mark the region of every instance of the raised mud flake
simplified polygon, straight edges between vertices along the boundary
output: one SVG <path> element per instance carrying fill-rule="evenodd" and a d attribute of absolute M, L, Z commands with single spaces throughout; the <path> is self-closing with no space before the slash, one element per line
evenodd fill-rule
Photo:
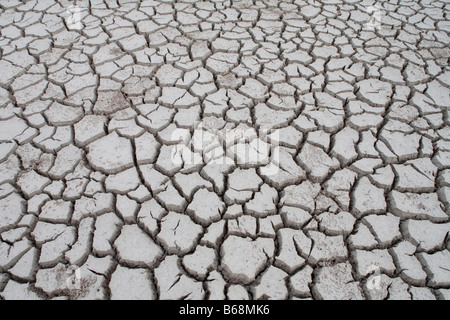
<path fill-rule="evenodd" d="M 84 300 L 105 299 L 105 291 L 103 287 L 106 281 L 104 277 L 93 272 L 83 265 L 78 271 L 61 263 L 52 268 L 51 269 L 40 269 L 37 273 L 35 286 L 43 291 L 51 297 L 60 296 L 66 296 L 74 300 Z M 77 272 L 78 276 L 74 273 Z"/>
<path fill-rule="evenodd" d="M 182 128 L 190 128 L 194 122 L 195 123 L 196 123 L 200 121 L 200 106 L 195 106 L 185 109 L 179 109 L 176 114 L 173 120 L 173 121 L 177 127 Z"/>
<path fill-rule="evenodd" d="M 0 62 L 0 67 L 2 71 L 3 69 L 3 75 L 1 80 L 0 80 L 2 85 L 6 85 L 12 82 L 17 75 L 24 69 L 22 68 L 14 65 L 8 61 L 2 59 Z"/>
<path fill-rule="evenodd" d="M 346 168 L 335 172 L 324 184 L 324 189 L 327 195 L 332 197 L 344 210 L 350 210 L 350 192 L 355 182 L 358 175 L 350 169 Z"/>
<path fill-rule="evenodd" d="M 442 108 L 447 108 L 450 95 L 450 90 L 446 87 L 444 86 L 436 80 L 433 80 L 433 81 L 427 84 L 427 87 L 426 94 L 432 98 L 436 105 Z"/>
<path fill-rule="evenodd" d="M 2 240 L 7 242 L 9 243 L 13 243 L 23 238 L 23 237 L 26 233 L 28 230 L 28 228 L 22 225 L 26 225 L 26 223 L 20 223 L 21 226 L 4 232 L 2 232 L 1 237 Z M 31 222 L 31 218 L 27 221 Z"/>
<path fill-rule="evenodd" d="M 169 211 L 169 214 L 162 219 L 161 226 L 161 230 L 157 237 L 158 240 L 169 254 L 185 255 L 193 250 L 196 244 L 203 233 L 203 228 L 199 225 L 195 224 L 188 216 Z"/>
<path fill-rule="evenodd" d="M 206 41 L 198 40 L 193 43 L 191 47 L 191 54 L 193 59 L 195 60 L 199 59 L 202 60 L 208 57 L 211 53 L 210 49 L 208 48 L 208 44 Z"/>
<path fill-rule="evenodd" d="M 226 174 L 234 169 L 235 167 L 233 160 L 227 157 L 221 157 L 221 158 L 211 161 L 199 171 L 209 180 L 213 182 L 214 187 L 214 191 L 220 194 L 223 193 L 226 186 Z"/>
<path fill-rule="evenodd" d="M 134 165 L 132 144 L 128 139 L 120 137 L 114 132 L 106 136 L 89 144 L 87 158 L 89 162 L 95 169 L 108 174 L 117 173 L 123 170 L 130 168 Z"/>
<path fill-rule="evenodd" d="M 193 106 L 199 104 L 199 99 L 193 96 L 185 89 L 174 87 L 164 87 L 162 90 L 162 94 L 158 101 L 161 104 L 165 106 L 179 108 L 188 108 Z"/>
<path fill-rule="evenodd" d="M 215 53 L 207 59 L 206 63 L 206 67 L 211 70 L 215 73 L 220 74 L 225 74 L 229 72 L 238 62 L 239 56 L 237 53 L 232 53 L 219 52 Z"/>
<path fill-rule="evenodd" d="M 224 300 L 226 299 L 225 292 L 225 287 L 227 283 L 225 281 L 223 277 L 218 271 L 215 270 L 210 272 L 208 277 L 207 278 L 206 287 L 209 294 L 208 300 Z"/>
<path fill-rule="evenodd" d="M 353 230 L 356 219 L 349 213 L 345 211 L 342 211 L 338 213 L 329 212 L 325 212 L 321 214 L 317 217 L 319 224 L 320 231 L 324 232 L 324 233 L 332 236 L 341 234 L 345 236 L 350 234 Z"/>
<path fill-rule="evenodd" d="M 18 105 L 23 106 L 24 106 L 37 99 L 42 96 L 45 92 L 49 84 L 47 80 L 44 79 L 38 83 L 24 89 L 14 92 L 14 96 Z"/>
<path fill-rule="evenodd" d="M 300 229 L 305 225 L 312 219 L 312 215 L 309 212 L 305 210 L 300 208 L 283 205 L 283 206 L 279 212 L 283 220 L 284 225 L 289 228 L 296 229 Z"/>
<path fill-rule="evenodd" d="M 311 245 L 312 245 L 311 240 L 307 238 L 303 232 L 299 230 L 295 230 L 287 228 L 284 228 L 277 231 L 277 239 L 280 243 L 280 249 L 278 254 L 275 259 L 275 265 L 281 269 L 291 274 L 297 270 L 305 264 L 305 260 L 301 255 L 300 257 L 299 251 L 306 257 L 310 253 Z"/>
<path fill-rule="evenodd" d="M 157 169 L 167 176 L 171 176 L 178 172 L 182 167 L 184 163 L 183 160 L 183 151 L 185 150 L 184 146 L 177 146 L 163 145 L 160 149 L 160 151 L 155 165 Z"/>
<path fill-rule="evenodd" d="M 295 114 L 293 110 L 275 110 L 269 107 L 263 103 L 259 103 L 254 107 L 255 113 L 256 125 L 263 129 L 279 128 L 287 126 L 290 120 L 294 118 Z"/>
<path fill-rule="evenodd" d="M 295 100 L 296 95 L 295 93 L 296 89 L 288 84 L 282 83 L 276 83 L 271 89 L 270 93 L 270 97 L 267 101 L 267 105 L 274 109 L 279 111 L 282 110 L 290 110 L 296 112 L 300 110 L 302 106 L 300 101 Z M 287 93 L 291 91 L 293 93 Z M 288 129 L 287 127 L 283 129 Z M 280 74 L 284 75 L 283 73 Z"/>
<path fill-rule="evenodd" d="M 330 109 L 323 107 L 318 108 L 318 109 L 314 106 L 307 105 L 303 113 L 304 115 L 308 116 L 311 120 L 316 122 L 318 128 L 327 132 L 335 132 L 342 128 L 344 124 L 344 118 L 345 114 L 343 110 L 339 109 Z"/>
<path fill-rule="evenodd" d="M 383 148 L 380 139 L 376 144 L 376 148 L 380 151 L 381 155 L 388 159 L 393 158 L 391 154 L 393 153 L 400 161 L 412 159 L 418 157 L 419 151 L 421 136 L 415 132 L 410 134 L 402 132 L 395 131 L 390 131 L 382 129 L 379 135 L 383 140 L 391 149 Z"/>
<path fill-rule="evenodd" d="M 331 142 L 330 134 L 322 130 L 317 130 L 319 131 L 313 131 L 308 133 L 306 140 L 309 144 L 319 147 L 325 150 L 328 150 Z"/>
<path fill-rule="evenodd" d="M 268 99 L 268 88 L 260 82 L 251 78 L 248 78 L 243 86 L 242 85 L 238 91 L 246 96 L 251 98 L 256 102 L 264 102 L 267 97 Z"/>
<path fill-rule="evenodd" d="M 328 175 L 332 170 L 339 168 L 339 162 L 336 158 L 332 158 L 319 147 L 314 146 L 308 143 L 306 143 L 302 148 L 296 159 L 305 169 L 309 173 L 311 177 L 314 181 L 323 181 Z"/>
<path fill-rule="evenodd" d="M 156 160 L 156 157 L 160 147 L 160 144 L 152 134 L 148 132 L 146 132 L 139 137 L 135 139 L 135 144 L 137 164 L 140 165 L 152 163 Z"/>
<path fill-rule="evenodd" d="M 72 205 L 70 202 L 62 200 L 52 200 L 45 203 L 41 210 L 39 217 L 40 220 L 49 222 L 58 223 L 68 223 L 70 220 L 72 212 Z"/>
<path fill-rule="evenodd" d="M 80 149 L 72 145 L 70 145 L 61 149 L 57 154 L 54 164 L 48 173 L 52 179 L 61 179 L 69 173 L 73 171 L 79 162 L 82 160 L 84 152 Z"/>
<path fill-rule="evenodd" d="M 351 169 L 360 174 L 373 174 L 375 170 L 375 168 L 381 166 L 383 162 L 382 161 L 381 159 L 364 158 L 354 162 L 351 166 Z"/>
<path fill-rule="evenodd" d="M 374 234 L 379 242 L 380 245 L 383 246 L 389 245 L 402 237 L 399 226 L 400 222 L 400 218 L 396 217 L 389 213 L 385 215 L 371 215 L 364 217 L 362 221 L 367 223 L 368 226 L 372 229 Z"/>
<path fill-rule="evenodd" d="M 114 243 L 114 245 L 118 253 L 120 262 L 131 267 L 152 267 L 162 255 L 162 250 L 145 232 L 136 225 L 127 225 L 123 226 L 120 234 Z"/>
<path fill-rule="evenodd" d="M 323 46 L 315 46 L 312 52 L 313 55 L 317 58 L 321 58 L 326 59 L 339 56 L 338 55 L 338 49 L 334 46 L 325 45 Z"/>
<path fill-rule="evenodd" d="M 0 197 L 2 198 L 14 192 L 15 190 L 13 186 L 11 184 L 7 183 L 8 184 L 1 185 L 0 188 Z"/>
<path fill-rule="evenodd" d="M 251 166 L 251 167 L 263 165 L 268 164 L 270 160 L 269 158 L 270 152 L 270 145 L 264 141 L 259 138 L 251 140 L 249 143 L 240 142 L 232 146 L 227 149 L 227 154 L 231 157 L 236 159 L 237 166 L 238 165 L 247 167 Z"/>
<path fill-rule="evenodd" d="M 36 215 L 37 216 L 40 212 L 41 208 L 46 201 L 50 200 L 50 197 L 46 194 L 39 194 L 28 200 L 26 204 L 27 210 L 27 214 L 23 216 L 28 218 L 27 219 L 31 220 L 32 215 Z"/>
<path fill-rule="evenodd" d="M 253 240 L 232 235 L 227 238 L 223 243 L 220 250 L 221 260 L 221 268 L 226 279 L 232 283 L 237 283 L 248 284 L 252 283 L 260 272 L 265 269 L 266 263 L 273 257 L 275 248 L 273 239 L 264 238 L 260 238 Z"/>
<path fill-rule="evenodd" d="M 136 219 L 139 226 L 154 238 L 159 231 L 158 223 L 165 214 L 167 213 L 165 209 L 161 207 L 155 199 L 150 200 L 146 201 L 141 205 Z"/>
<path fill-rule="evenodd" d="M 402 271 L 400 276 L 407 282 L 412 283 L 419 285 L 425 285 L 427 275 L 423 268 L 421 264 L 415 255 L 417 248 L 409 242 L 406 241 L 402 241 L 394 247 L 391 251 L 395 260 L 394 260 L 398 268 Z"/>
<path fill-rule="evenodd" d="M 176 188 L 171 184 L 168 184 L 165 189 L 165 190 L 161 192 L 156 195 L 156 199 L 162 203 L 167 210 L 178 212 L 182 213 L 186 209 L 187 203 L 186 199 L 180 195 Z"/>
<path fill-rule="evenodd" d="M 205 279 L 209 272 L 217 267 L 217 255 L 214 249 L 204 246 L 197 246 L 194 252 L 191 254 L 184 256 L 182 262 L 184 267 L 192 275 L 197 278 Z"/>
<path fill-rule="evenodd" d="M 62 260 L 66 251 L 68 251 L 75 242 L 75 227 L 58 224 L 48 223 L 39 221 L 31 234 L 39 245 L 41 245 L 39 261 L 39 264 L 44 267 L 52 267 Z"/>
<path fill-rule="evenodd" d="M 437 167 L 432 163 L 430 159 L 425 158 L 425 159 L 416 162 L 411 165 L 392 165 L 396 173 L 398 178 L 398 182 L 396 185 L 396 190 L 403 192 L 433 192 L 435 187 L 435 177 L 437 173 Z"/>
<path fill-rule="evenodd" d="M 333 266 L 322 267 L 318 272 L 316 276 L 315 282 L 312 287 L 313 296 L 318 299 L 327 300 L 360 300 L 364 299 L 361 289 L 356 281 L 352 278 L 352 266 L 347 262 L 343 263 L 339 263 Z"/>
<path fill-rule="evenodd" d="M 307 65 L 314 61 L 313 60 L 311 56 L 308 53 L 308 52 L 302 50 L 298 50 L 291 52 L 287 53 L 283 53 L 283 56 L 291 63 L 300 63 L 306 65 Z"/>
<path fill-rule="evenodd" d="M 155 169 L 153 165 L 142 165 L 138 167 L 144 179 L 144 184 L 152 191 L 153 195 L 155 195 L 160 192 L 165 190 L 169 180 L 169 177 L 166 176 Z"/>
<path fill-rule="evenodd" d="M 30 289 L 30 283 L 20 283 L 13 280 L 9 280 L 6 284 L 3 290 L 0 294 L 3 299 L 10 300 L 42 300 L 42 298 Z"/>
<path fill-rule="evenodd" d="M 242 216 L 239 216 L 235 219 L 230 219 L 233 215 L 230 209 L 227 213 L 227 217 L 228 234 L 231 235 L 231 234 L 245 237 L 248 236 L 252 237 L 256 236 L 257 222 L 256 218 L 248 215 L 241 215 L 242 211 L 237 214 Z"/>
<path fill-rule="evenodd" d="M 192 201 L 187 208 L 186 211 L 196 222 L 206 227 L 210 225 L 211 223 L 219 221 L 225 209 L 225 205 L 216 194 L 205 189 L 199 189 L 195 194 Z"/>
<path fill-rule="evenodd" d="M 433 294 L 432 290 L 428 288 L 411 286 L 409 288 L 409 292 L 411 295 L 412 300 L 437 300 L 436 296 Z"/>
<path fill-rule="evenodd" d="M 131 199 L 125 195 L 117 195 L 116 200 L 116 208 L 117 212 L 122 218 L 126 223 L 132 223 L 136 222 L 136 215 L 139 208 L 139 205 L 135 200 Z"/>
<path fill-rule="evenodd" d="M 247 213 L 252 215 L 256 217 L 263 218 L 269 215 L 277 213 L 278 193 L 275 189 L 270 187 L 266 184 L 263 184 L 259 192 L 256 192 L 253 198 L 245 204 L 244 208 Z"/>
<path fill-rule="evenodd" d="M 288 274 L 281 270 L 271 265 L 263 274 L 259 284 L 253 287 L 252 290 L 254 294 L 255 299 L 261 299 L 280 300 L 287 299 L 288 295 L 288 289 L 285 281 L 288 276 Z"/>
<path fill-rule="evenodd" d="M 228 175 L 228 188 L 225 194 L 225 199 L 227 203 L 242 203 L 250 199 L 254 191 L 257 191 L 259 187 L 263 182 L 261 178 L 257 175 L 255 168 L 247 169 L 242 169 L 238 168 Z"/>
<path fill-rule="evenodd" d="M 1 163 L 7 159 L 16 149 L 17 148 L 17 144 L 13 142 L 8 142 L 6 143 L 0 143 L 0 163 Z"/>
<path fill-rule="evenodd" d="M 147 42 L 144 36 L 139 34 L 134 34 L 130 36 L 129 37 L 118 40 L 122 47 L 126 48 L 127 53 L 128 52 L 133 51 L 137 51 L 142 49 L 147 48 Z"/>
<path fill-rule="evenodd" d="M 448 220 L 449 216 L 441 209 L 442 204 L 438 200 L 437 194 L 433 193 L 424 193 L 420 194 L 412 193 L 402 193 L 394 190 L 389 195 L 388 199 L 392 209 L 391 208 L 393 214 L 402 218 L 422 218 L 431 220 L 433 222 L 444 222 Z"/>
<path fill-rule="evenodd" d="M 376 105 L 374 106 L 379 106 L 384 107 L 389 103 L 391 96 L 393 92 L 392 85 L 389 83 L 374 79 L 368 79 L 357 82 L 356 85 L 359 89 L 358 94 L 365 100 L 369 103 Z"/>
<path fill-rule="evenodd" d="M 109 283 L 109 287 L 111 291 L 111 300 L 153 300 L 156 296 L 150 273 L 147 269 L 138 268 L 136 269 L 130 269 L 119 265 L 112 275 Z"/>
<path fill-rule="evenodd" d="M 120 92 L 111 91 L 105 92 L 101 91 L 98 95 L 97 101 L 94 106 L 93 110 L 95 114 L 104 115 L 109 115 L 121 110 L 125 109 L 130 107 L 130 103 L 125 99 L 124 95 Z"/>
<path fill-rule="evenodd" d="M 153 104 L 145 104 L 138 107 L 141 114 L 137 119 L 137 123 L 142 126 L 148 130 L 153 134 L 157 134 L 161 130 L 165 128 L 171 121 L 172 117 L 175 111 L 171 106 L 170 108 Z"/>
<path fill-rule="evenodd" d="M 358 130 L 368 130 L 375 127 L 379 127 L 383 120 L 383 118 L 381 115 L 368 113 L 361 113 L 363 114 L 358 114 L 352 115 L 349 119 L 349 125 Z"/>
<path fill-rule="evenodd" d="M 124 194 L 136 190 L 140 183 L 139 175 L 136 169 L 134 167 L 123 171 L 116 174 L 112 174 L 107 177 L 104 184 L 107 192 L 119 194 Z"/>
<path fill-rule="evenodd" d="M 30 282 L 35 280 L 35 274 L 39 268 L 37 263 L 39 255 L 38 249 L 32 247 L 22 256 L 14 266 L 14 267 L 8 270 L 12 275 L 22 280 L 26 281 L 30 281 Z"/>
<path fill-rule="evenodd" d="M 113 257 L 109 255 L 101 258 L 95 257 L 95 256 L 91 254 L 83 266 L 90 269 L 91 271 L 105 276 L 112 271 L 115 264 Z"/>
<path fill-rule="evenodd" d="M 5 242 L 0 241 L 0 268 L 5 269 L 11 268 L 25 253 L 29 251 L 32 246 L 31 241 L 27 239 L 23 239 L 18 241 L 11 245 Z"/>
<path fill-rule="evenodd" d="M 25 212 L 25 201 L 18 193 L 13 193 L 8 196 L 0 200 L 0 233 L 19 222 L 22 216 Z"/>
<path fill-rule="evenodd" d="M 353 212 L 360 217 L 372 213 L 381 213 L 385 212 L 386 208 L 386 202 L 384 196 L 384 190 L 380 189 L 373 185 L 367 177 L 362 177 L 357 183 L 352 196 L 354 200 Z"/>
<path fill-rule="evenodd" d="M 312 280 L 313 272 L 313 268 L 307 265 L 299 271 L 294 275 L 290 277 L 289 282 L 292 293 L 297 296 L 303 297 L 307 297 L 311 296 L 310 287 Z"/>
<path fill-rule="evenodd" d="M 425 270 L 427 270 L 430 275 L 427 285 L 433 287 L 450 286 L 450 271 L 448 267 L 450 263 L 450 252 L 447 250 L 443 250 L 431 254 L 427 253 L 420 253 L 419 255 L 424 263 Z"/>
<path fill-rule="evenodd" d="M 435 250 L 440 247 L 444 246 L 449 233 L 450 233 L 450 223 L 436 223 L 426 220 L 418 220 L 408 219 L 402 226 L 408 240 L 420 250 L 431 251 Z"/>
<path fill-rule="evenodd" d="M 175 183 L 181 190 L 184 196 L 190 199 L 199 188 L 206 188 L 211 191 L 212 187 L 212 183 L 202 178 L 198 172 L 193 172 L 195 173 L 187 174 L 177 173 L 174 178 L 175 178 Z"/>
<path fill-rule="evenodd" d="M 358 223 L 355 229 L 356 231 L 351 234 L 348 239 L 349 247 L 353 249 L 354 248 L 368 249 L 371 248 L 375 247 L 378 243 L 377 241 L 369 229 L 365 224 L 361 223 Z"/>
<path fill-rule="evenodd" d="M 44 113 L 50 124 L 55 126 L 59 126 L 70 125 L 80 121 L 84 114 L 82 108 L 78 107 L 73 107 L 61 104 L 55 101 Z"/>
<path fill-rule="evenodd" d="M 92 240 L 94 229 L 94 218 L 84 218 L 80 223 L 78 227 L 77 234 L 77 241 L 72 245 L 70 250 L 65 253 L 65 258 L 73 265 L 78 265 L 86 259 L 90 253 Z"/>
<path fill-rule="evenodd" d="M 345 166 L 354 161 L 358 156 L 358 154 L 355 147 L 356 143 L 359 139 L 359 133 L 348 126 L 337 133 L 334 137 L 334 145 L 331 151 L 331 155 L 335 156 L 341 163 Z"/>
<path fill-rule="evenodd" d="M 396 268 L 392 257 L 386 249 L 382 250 L 376 249 L 371 251 L 361 250 L 356 250 L 352 252 L 352 256 L 357 265 L 356 270 L 358 277 L 362 278 L 363 277 L 374 272 L 381 272 L 386 273 L 391 275 L 395 272 Z"/>
<path fill-rule="evenodd" d="M 178 128 L 176 124 L 172 123 L 165 128 L 159 132 L 158 131 L 157 138 L 164 144 L 170 145 L 179 144 L 187 144 L 191 136 L 190 131 L 186 128 Z M 185 114 L 190 115 L 188 111 L 192 108 L 188 108 L 190 109 L 185 110 Z M 188 122 L 189 122 L 189 119 L 183 119 Z M 196 121 L 192 118 L 193 122 Z M 177 111 L 177 116 L 179 113 Z M 175 117 L 174 120 L 176 122 Z"/>
<path fill-rule="evenodd" d="M 81 96 L 89 92 L 93 92 L 95 89 L 96 84 L 97 86 L 98 77 L 97 75 L 89 73 L 79 76 L 79 74 L 64 84 L 64 88 L 67 95 L 70 99 L 69 101 L 73 99 L 77 100 L 79 95 Z M 81 64 L 77 64 L 73 68 L 78 68 L 82 69 Z M 88 65 L 85 65 L 85 69 L 91 71 Z M 83 111 L 80 107 L 78 111 Z"/>
<path fill-rule="evenodd" d="M 95 65 L 98 66 L 107 62 L 117 60 L 124 56 L 125 54 L 119 47 L 116 43 L 112 42 L 111 44 L 104 46 L 103 46 L 94 54 L 94 58 L 93 60 Z"/>
<path fill-rule="evenodd" d="M 110 254 L 115 254 L 112 246 L 113 241 L 116 239 L 120 232 L 120 229 L 122 225 L 122 221 L 118 218 L 116 214 L 110 212 L 100 216 L 96 219 L 92 245 L 93 253 L 100 256 L 104 256 Z"/>
<path fill-rule="evenodd" d="M 228 287 L 227 296 L 227 298 L 231 300 L 250 300 L 249 295 L 249 294 L 246 288 L 241 285 L 235 284 L 233 284 Z"/>
<path fill-rule="evenodd" d="M 319 194 L 320 190 L 320 186 L 318 183 L 314 183 L 314 184 L 309 181 L 305 181 L 299 185 L 295 185 L 286 187 L 283 192 L 280 202 L 283 205 L 301 208 L 311 213 L 315 210 L 315 199 Z"/>
<path fill-rule="evenodd" d="M 105 116 L 95 115 L 86 115 L 78 123 L 74 125 L 75 137 L 75 143 L 80 146 L 84 146 L 106 135 L 105 130 L 105 124 L 107 119 Z"/>
<path fill-rule="evenodd" d="M 348 251 L 345 245 L 343 236 L 327 236 L 321 232 L 313 231 L 309 231 L 308 234 L 312 241 L 312 247 L 310 252 L 308 252 L 308 260 L 315 264 L 325 261 L 342 260 L 348 257 Z"/>
<path fill-rule="evenodd" d="M 264 167 L 260 167 L 259 171 L 261 176 L 268 182 L 268 184 L 278 189 L 281 189 L 287 186 L 303 181 L 306 177 L 306 173 L 294 160 L 291 154 L 284 148 L 276 147 L 272 149 L 272 154 L 275 154 L 277 159 L 272 159 L 271 163 Z"/>
<path fill-rule="evenodd" d="M 273 144 L 279 144 L 282 146 L 289 148 L 295 149 L 299 148 L 303 138 L 303 133 L 297 130 L 295 127 L 290 126 L 288 127 L 282 128 L 278 130 L 274 133 L 269 136 L 270 139 Z"/>
<path fill-rule="evenodd" d="M 377 186 L 379 186 L 384 189 L 390 189 L 394 181 L 395 175 L 393 170 L 391 166 L 389 164 L 388 166 L 382 167 L 375 170 L 375 173 L 370 176 L 371 178 Z"/>
<path fill-rule="evenodd" d="M 210 225 L 207 229 L 204 235 L 201 240 L 201 244 L 207 246 L 217 249 L 220 244 L 220 240 L 224 236 L 225 232 L 225 228 L 226 222 L 225 220 L 221 220 L 217 222 Z"/>
<path fill-rule="evenodd" d="M 222 74 L 217 76 L 218 83 L 218 87 L 220 88 L 231 89 L 236 89 L 243 84 L 243 80 L 232 73 L 225 73 L 227 74 Z"/>
<path fill-rule="evenodd" d="M 75 201 L 75 205 L 74 210 L 72 217 L 72 222 L 77 222 L 85 217 L 90 216 L 96 216 L 113 210 L 114 200 L 114 195 L 107 193 L 98 193 L 91 197 L 82 197 Z"/>
<path fill-rule="evenodd" d="M 176 68 L 171 65 L 162 65 L 158 70 L 155 75 L 155 77 L 160 86 L 164 87 L 165 86 L 174 86 L 176 82 L 180 79 L 183 73 L 181 70 Z"/>
<path fill-rule="evenodd" d="M 205 294 L 202 283 L 195 280 L 185 275 L 180 268 L 178 262 L 179 257 L 172 255 L 164 257 L 165 258 L 158 267 L 154 271 L 159 297 L 162 300 L 173 300 L 177 299 L 196 300 L 200 300 L 204 298 Z"/>
<path fill-rule="evenodd" d="M 18 185 L 27 198 L 31 198 L 35 195 L 42 192 L 45 187 L 51 183 L 51 181 L 49 178 L 42 176 L 33 170 L 29 171 L 20 175 L 17 181 Z"/>
<path fill-rule="evenodd" d="M 410 291 L 408 285 L 400 278 L 395 278 L 393 279 L 384 274 L 374 274 L 369 277 L 364 287 L 366 295 L 369 300 L 383 300 L 387 299 L 392 300 L 410 300 L 411 298 Z"/>

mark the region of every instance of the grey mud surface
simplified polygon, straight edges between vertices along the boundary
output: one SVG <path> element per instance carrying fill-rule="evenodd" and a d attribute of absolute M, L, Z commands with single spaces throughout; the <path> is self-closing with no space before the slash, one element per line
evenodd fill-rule
<path fill-rule="evenodd" d="M 450 299 L 450 136 L 449 1 L 285 0 L 137 1 L 129 0 L 1 0 L 0 13 L 0 299 Z"/>

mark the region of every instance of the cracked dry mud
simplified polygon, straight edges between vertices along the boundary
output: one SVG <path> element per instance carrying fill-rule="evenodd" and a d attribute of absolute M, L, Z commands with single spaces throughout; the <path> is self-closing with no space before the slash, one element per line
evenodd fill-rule
<path fill-rule="evenodd" d="M 209 1 L 127 0 L 1 0 L 0 9 L 0 297 L 4 299 L 450 299 L 450 132 L 449 1 L 271 0 L 213 0 Z M 374 9 L 380 14 L 372 27 Z"/>

